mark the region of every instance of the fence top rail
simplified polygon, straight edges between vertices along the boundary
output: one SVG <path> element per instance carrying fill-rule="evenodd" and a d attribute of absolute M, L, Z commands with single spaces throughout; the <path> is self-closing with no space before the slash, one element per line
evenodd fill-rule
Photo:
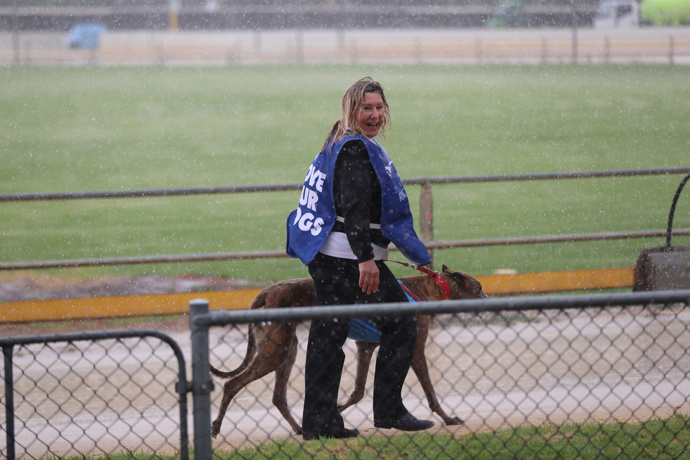
<path fill-rule="evenodd" d="M 152 329 L 129 329 L 127 330 L 87 331 L 42 335 L 19 336 L 9 337 L 0 337 L 0 347 L 4 347 L 20 345 L 45 344 L 59 342 L 94 341 L 113 339 L 118 339 L 142 337 L 154 337 L 171 346 L 177 356 L 184 360 L 182 351 L 178 343 L 165 333 Z"/>
<path fill-rule="evenodd" d="M 10 194 L 0 194 L 0 202 L 37 201 L 44 201 L 90 199 L 108 199 L 158 197 L 242 193 L 269 192 L 299 190 L 302 184 L 285 184 L 203 187 L 187 188 L 101 191 L 38 193 Z M 429 177 L 403 179 L 403 183 L 407 185 L 502 182 L 517 181 L 594 178 L 609 177 L 626 177 L 652 175 L 667 175 L 684 174 L 690 172 L 690 166 L 685 167 L 655 168 L 623 170 L 578 171 L 539 173 L 519 173 L 515 174 Z"/>
<path fill-rule="evenodd" d="M 690 166 L 688 167 L 657 168 L 618 170 L 578 171 L 552 172 L 542 173 L 521 173 L 498 175 L 486 175 L 454 176 L 426 178 L 418 178 L 403 180 L 406 184 L 427 184 L 463 183 L 505 182 L 514 181 L 550 180 L 571 179 L 597 178 L 610 177 L 626 177 L 656 175 L 667 175 L 682 174 L 690 172 Z"/>
<path fill-rule="evenodd" d="M 202 314 L 195 314 L 192 308 L 190 321 L 192 329 L 213 326 L 274 321 L 281 322 L 287 321 L 294 322 L 317 319 L 322 320 L 336 318 L 366 318 L 380 316 L 412 316 L 449 313 L 467 313 L 582 308 L 659 304 L 664 303 L 681 303 L 690 304 L 690 290 L 676 290 L 628 293 L 555 296 L 546 296 L 514 297 L 478 300 L 453 300 L 412 303 L 396 303 L 336 306 L 296 307 L 282 309 L 254 310 L 213 311 Z"/>
<path fill-rule="evenodd" d="M 0 13 L 10 15 L 54 15 L 59 16 L 85 14 L 94 15 L 143 13 L 154 14 L 164 14 L 169 12 L 171 8 L 168 4 L 148 5 L 99 5 L 74 6 L 69 5 L 35 6 L 0 6 Z M 312 14 L 321 12 L 336 13 L 372 13 L 387 14 L 400 12 L 399 5 L 361 5 L 339 4 L 330 2 L 324 5 L 314 4 L 295 4 L 285 11 L 281 10 L 280 14 Z M 491 5 L 432 5 L 417 6 L 409 5 L 404 10 L 418 14 L 440 13 L 453 14 L 491 14 L 495 11 Z M 526 4 L 522 10 L 526 13 L 566 13 L 574 11 L 582 13 L 596 13 L 596 5 L 587 4 L 545 5 Z M 230 5 L 222 4 L 217 7 L 216 13 L 231 13 L 235 14 L 276 13 L 276 4 L 250 4 Z M 206 7 L 202 5 L 178 5 L 179 13 L 208 13 Z"/>
<path fill-rule="evenodd" d="M 156 189 L 125 190 L 107 191 L 64 192 L 46 193 L 10 194 L 0 194 L 0 202 L 7 201 L 49 201 L 62 200 L 126 198 L 164 197 L 198 195 L 225 194 L 263 192 L 299 190 L 302 184 L 272 184 L 266 185 L 226 186 L 186 188 Z"/>
<path fill-rule="evenodd" d="M 9 271 L 43 269 L 111 266 L 192 262 L 260 259 L 267 258 L 288 258 L 287 253 L 283 249 L 258 251 L 165 255 L 97 258 L 85 259 L 71 259 L 32 261 L 0 262 L 0 271 Z M 489 238 L 451 241 L 445 240 L 434 240 L 424 243 L 428 249 L 443 249 L 469 247 L 492 246 L 589 241 L 621 239 L 662 237 L 667 236 L 667 230 L 643 230 L 626 232 L 606 232 L 586 234 L 546 235 L 522 237 L 496 238 Z M 685 236 L 690 235 L 690 228 L 672 229 L 671 236 Z M 397 251 L 396 247 L 392 247 L 391 251 Z"/>

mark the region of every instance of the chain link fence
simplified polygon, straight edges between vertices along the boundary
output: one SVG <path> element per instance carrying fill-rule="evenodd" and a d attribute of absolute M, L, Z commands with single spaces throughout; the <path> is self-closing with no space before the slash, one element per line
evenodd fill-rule
<path fill-rule="evenodd" d="M 209 312 L 206 300 L 193 301 L 190 310 L 190 329 L 173 338 L 151 329 L 0 338 L 4 359 L 0 425 L 0 456 L 7 458 L 116 458 L 187 459 L 192 451 L 195 459 L 226 458 L 604 458 L 683 458 L 690 447 L 690 315 L 690 290 L 622 294 L 553 296 L 397 304 Z M 402 393 L 406 406 L 415 416 L 435 421 L 435 427 L 417 434 L 373 427 L 372 386 L 376 355 L 363 374 L 361 399 L 343 411 L 346 426 L 360 429 L 360 436 L 354 439 L 304 441 L 299 434 L 302 415 L 306 340 L 309 319 L 371 317 L 384 315 L 415 316 L 428 336 L 423 353 L 428 369 L 414 365 Z M 340 398 L 343 402 L 355 393 L 358 352 L 376 347 L 347 340 Z M 244 362 L 248 343 L 257 344 L 245 372 L 230 373 L 228 378 L 210 377 L 210 365 L 228 373 Z M 211 423 L 216 419 L 225 390 L 232 396 L 214 439 Z M 190 347 L 192 379 L 187 381 L 184 358 L 178 342 Z M 187 416 L 193 420 L 193 437 L 188 439 Z M 193 400 L 193 411 L 187 411 L 188 392 Z"/>
<path fill-rule="evenodd" d="M 432 410 L 426 396 L 429 392 L 414 372 L 409 373 L 403 395 L 406 406 L 417 417 L 435 421 L 434 428 L 416 435 L 374 427 L 372 411 L 374 360 L 368 370 L 363 399 L 342 412 L 346 427 L 359 428 L 360 436 L 354 440 L 303 441 L 274 404 L 281 399 L 273 373 L 264 377 L 261 363 L 283 357 L 259 345 L 249 371 L 241 372 L 227 380 L 214 377 L 215 387 L 210 395 L 212 420 L 217 416 L 225 389 L 233 395 L 212 448 L 214 458 L 281 458 L 400 458 L 404 457 L 443 458 L 595 458 L 609 457 L 678 458 L 688 454 L 690 438 L 690 355 L 686 352 L 690 339 L 690 314 L 687 291 L 683 302 L 624 294 L 464 301 L 451 314 L 443 303 L 435 302 L 436 313 L 431 318 L 425 352 L 431 384 L 441 408 L 450 419 L 458 418 L 463 422 L 449 425 Z M 199 321 L 214 325 L 231 324 L 209 329 L 209 358 L 212 365 L 225 371 L 237 369 L 245 358 L 248 326 L 239 324 L 251 320 L 254 335 L 275 335 L 279 347 L 286 346 L 286 337 L 275 332 L 291 323 L 297 342 L 297 358 L 284 391 L 291 416 L 300 423 L 302 414 L 304 382 L 303 368 L 308 329 L 303 317 L 352 317 L 345 309 L 300 314 L 297 308 L 281 316 L 281 311 L 212 312 Z M 357 344 L 349 339 L 345 346 L 346 359 L 341 384 L 340 402 L 346 401 L 355 388 Z M 400 314 L 420 314 L 420 310 L 392 308 Z"/>
<path fill-rule="evenodd" d="M 270 30 L 178 31 L 143 30 L 107 31 L 101 34 L 98 47 L 90 49 L 70 48 L 64 45 L 69 39 L 65 33 L 47 31 L 33 32 L 0 32 L 0 65 L 148 65 L 183 66 L 344 64 L 351 65 L 468 65 L 501 64 L 537 65 L 544 64 L 625 64 L 686 65 L 690 64 L 690 33 L 687 28 L 675 27 L 620 29 L 565 28 L 489 29 L 436 28 L 432 29 L 352 29 L 336 27 L 332 30 L 292 29 Z"/>

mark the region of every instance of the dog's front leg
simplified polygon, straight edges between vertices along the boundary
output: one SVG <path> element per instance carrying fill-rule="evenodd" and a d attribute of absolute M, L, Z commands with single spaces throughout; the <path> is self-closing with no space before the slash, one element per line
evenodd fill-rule
<path fill-rule="evenodd" d="M 428 335 L 430 316 L 420 316 L 418 321 L 417 338 L 411 367 L 415 373 L 421 385 L 427 399 L 430 409 L 442 418 L 446 425 L 457 425 L 464 424 L 464 421 L 457 416 L 451 417 L 444 411 L 439 402 L 431 381 L 427 362 L 425 354 L 425 346 Z"/>

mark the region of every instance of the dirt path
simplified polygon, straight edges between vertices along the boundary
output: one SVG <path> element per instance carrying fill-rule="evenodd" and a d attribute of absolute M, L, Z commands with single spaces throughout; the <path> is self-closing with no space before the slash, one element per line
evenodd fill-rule
<path fill-rule="evenodd" d="M 13 274 L 4 274 L 0 279 L 0 301 L 38 300 L 129 295 L 160 294 L 191 292 L 199 292 L 209 290 L 238 289 L 244 288 L 250 285 L 249 281 L 213 276 L 196 275 L 176 276 L 160 276 L 152 275 L 139 277 L 106 275 L 95 278 L 84 279 L 75 277 L 51 275 L 43 273 L 34 273 L 28 274 L 17 273 Z"/>
<path fill-rule="evenodd" d="M 41 273 L 26 274 L 22 273 L 4 274 L 0 277 L 0 308 L 3 302 L 76 298 L 87 298 L 109 296 L 123 296 L 196 292 L 212 290 L 240 289 L 250 287 L 249 281 L 210 276 L 189 275 L 185 276 L 144 276 L 138 277 L 109 275 L 90 279 Z M 15 324 L 11 323 L 0 323 L 0 337 L 5 336 L 37 334 L 46 334 L 87 330 L 121 329 L 126 328 L 151 328 L 169 332 L 188 331 L 188 318 L 182 314 L 154 318 L 144 317 L 35 322 Z"/>

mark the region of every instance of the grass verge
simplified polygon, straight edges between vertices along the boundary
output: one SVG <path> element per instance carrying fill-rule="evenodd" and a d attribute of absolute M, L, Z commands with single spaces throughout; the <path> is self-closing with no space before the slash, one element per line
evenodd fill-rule
<path fill-rule="evenodd" d="M 677 414 L 666 418 L 655 419 L 642 423 L 603 423 L 589 422 L 582 424 L 546 425 L 538 427 L 529 426 L 458 436 L 446 433 L 434 434 L 425 433 L 400 435 L 391 437 L 361 437 L 349 440 L 317 440 L 303 443 L 292 441 L 277 441 L 229 452 L 216 449 L 213 459 L 222 460 L 247 459 L 297 460 L 302 459 L 383 459 L 397 460 L 401 458 L 448 459 L 576 459 L 591 460 L 633 458 L 639 459 L 686 458 L 690 437 L 690 416 Z M 150 459 L 173 460 L 179 458 L 174 456 L 154 456 L 147 454 L 121 453 L 107 456 L 111 460 L 140 459 Z M 90 460 L 99 460 L 106 457 L 84 457 Z"/>

